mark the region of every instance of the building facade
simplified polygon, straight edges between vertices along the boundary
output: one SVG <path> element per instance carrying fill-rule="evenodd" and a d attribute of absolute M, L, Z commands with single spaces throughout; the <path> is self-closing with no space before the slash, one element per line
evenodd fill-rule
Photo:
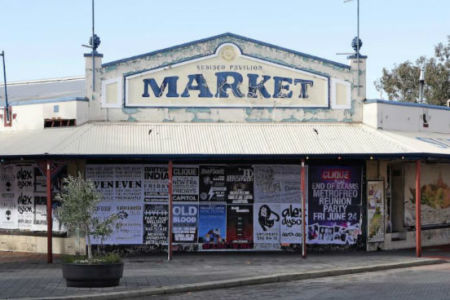
<path fill-rule="evenodd" d="M 85 54 L 86 74 L 82 77 L 9 84 L 10 107 L 3 109 L 0 131 L 0 250 L 47 252 L 47 218 L 60 204 L 46 201 L 60 190 L 62 177 L 79 173 L 93 181 L 104 198 L 96 211 L 99 217 L 119 213 L 121 226 L 105 243 L 125 247 L 138 247 L 151 250 L 167 248 L 170 230 L 175 249 L 189 251 L 280 251 L 298 248 L 304 241 L 308 247 L 339 247 L 371 250 L 415 247 L 416 241 L 416 189 L 420 188 L 422 245 L 449 244 L 450 238 L 450 108 L 366 99 L 365 56 L 358 53 L 349 57 L 349 65 L 342 64 L 229 33 L 104 64 L 100 53 Z M 84 239 L 78 232 L 68 232 L 53 213 L 53 252 L 58 253 L 85 252 Z M 169 228 L 170 214 L 174 227 Z"/>

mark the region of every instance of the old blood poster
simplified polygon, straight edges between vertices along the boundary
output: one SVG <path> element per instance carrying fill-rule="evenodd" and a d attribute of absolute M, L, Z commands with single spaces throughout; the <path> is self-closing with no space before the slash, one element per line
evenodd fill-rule
<path fill-rule="evenodd" d="M 280 225 L 281 221 L 280 212 L 280 204 L 276 203 L 269 203 L 265 204 L 255 203 L 254 208 L 255 217 L 253 218 L 254 236 L 254 248 L 262 250 L 273 250 L 280 249 Z"/>
<path fill-rule="evenodd" d="M 227 200 L 229 204 L 249 204 L 253 203 L 253 181 L 254 183 L 253 168 L 250 166 L 233 166 L 226 169 Z"/>
<path fill-rule="evenodd" d="M 199 222 L 198 229 L 199 233 L 198 242 L 203 244 L 201 249 L 212 249 L 225 248 L 225 243 L 227 235 L 226 227 L 227 225 L 226 215 L 227 213 L 227 205 L 215 205 L 199 205 Z"/>
<path fill-rule="evenodd" d="M 168 205 L 164 204 L 145 204 L 144 207 L 143 221 L 144 225 L 144 236 L 143 240 L 144 244 L 159 245 L 167 245 L 168 241 Z"/>
<path fill-rule="evenodd" d="M 384 242 L 384 181 L 368 181 L 367 184 L 367 237 L 368 242 Z"/>
<path fill-rule="evenodd" d="M 227 205 L 227 243 L 231 248 L 240 249 L 245 249 L 252 248 L 253 240 L 253 205 Z"/>
<path fill-rule="evenodd" d="M 177 202 L 184 201 L 190 202 L 199 200 L 199 170 L 198 166 L 192 165 L 188 166 L 173 166 L 173 201 Z"/>
<path fill-rule="evenodd" d="M 173 242 L 178 243 L 190 243 L 197 242 L 198 210 L 198 204 L 175 204 L 172 209 L 173 213 Z"/>
<path fill-rule="evenodd" d="M 226 193 L 227 189 L 225 179 L 225 166 L 200 166 L 200 179 L 199 191 L 200 193 L 200 201 L 209 201 L 226 202 Z"/>
<path fill-rule="evenodd" d="M 309 205 L 308 242 L 312 244 L 355 244 L 358 236 L 361 232 L 360 222 L 361 212 L 361 168 L 358 166 L 310 166 L 309 171 Z"/>

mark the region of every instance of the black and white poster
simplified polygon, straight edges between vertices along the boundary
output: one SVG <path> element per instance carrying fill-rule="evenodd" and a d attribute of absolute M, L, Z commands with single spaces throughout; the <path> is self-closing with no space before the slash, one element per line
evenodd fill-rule
<path fill-rule="evenodd" d="M 253 189 L 254 177 L 253 168 L 250 166 L 231 166 L 226 169 L 227 202 L 230 204 L 251 204 L 254 202 Z"/>
<path fill-rule="evenodd" d="M 14 167 L 13 165 L 5 165 L 0 167 L 0 228 L 5 229 L 18 229 L 18 205 L 17 200 L 15 194 L 16 189 Z"/>
<path fill-rule="evenodd" d="M 199 200 L 199 170 L 198 166 L 191 165 L 189 166 L 174 166 L 172 171 L 173 177 L 173 201 L 178 202 L 185 201 L 190 202 L 194 202 Z"/>
<path fill-rule="evenodd" d="M 280 242 L 283 244 L 302 244 L 302 209 L 301 204 L 295 203 L 287 204 L 283 203 L 281 206 L 281 210 L 280 214 L 281 216 L 281 226 L 280 224 L 281 231 L 281 235 Z M 306 225 L 305 230 L 309 229 L 308 228 L 306 223 Z M 305 213 L 307 219 L 307 210 Z"/>
<path fill-rule="evenodd" d="M 200 173 L 199 177 L 200 183 L 199 182 L 200 201 L 226 202 L 227 191 L 226 182 L 225 183 L 226 170 L 225 166 L 200 166 Z"/>
<path fill-rule="evenodd" d="M 270 203 L 265 204 L 255 203 L 254 206 L 254 211 L 255 215 L 253 219 L 254 241 L 254 248 L 262 250 L 275 250 L 280 249 L 280 225 L 281 221 L 280 212 L 280 204 L 276 204 Z"/>
<path fill-rule="evenodd" d="M 18 215 L 18 228 L 21 230 L 31 230 L 33 225 L 34 215 L 34 197 L 32 192 L 21 191 L 16 194 L 17 201 L 18 207 L 17 205 Z"/>
<path fill-rule="evenodd" d="M 115 165 L 86 165 L 86 178 L 93 182 L 97 190 L 102 196 L 102 202 L 110 202 L 112 203 L 116 201 L 115 194 L 115 176 L 114 171 Z"/>
<path fill-rule="evenodd" d="M 227 243 L 230 248 L 239 249 L 249 249 L 253 247 L 253 205 L 227 205 Z"/>
<path fill-rule="evenodd" d="M 301 167 L 298 165 L 254 165 L 254 185 L 255 203 L 299 203 L 301 195 Z"/>
<path fill-rule="evenodd" d="M 168 241 L 168 224 L 169 216 L 168 205 L 164 204 L 145 204 L 144 207 L 143 219 L 144 227 L 144 235 L 143 242 L 144 244 L 161 245 L 167 245 Z"/>
<path fill-rule="evenodd" d="M 198 204 L 174 204 L 172 209 L 173 213 L 173 242 L 178 243 L 190 243 L 197 242 L 198 228 Z"/>
<path fill-rule="evenodd" d="M 115 201 L 120 202 L 126 202 L 135 203 L 143 198 L 143 186 L 142 182 L 143 174 L 143 170 L 142 166 L 138 165 L 116 165 L 114 168 L 115 197 Z"/>
<path fill-rule="evenodd" d="M 144 165 L 144 177 L 143 181 L 144 187 L 143 194 L 144 192 L 144 202 L 167 202 L 169 197 L 168 188 L 168 165 Z"/>
<path fill-rule="evenodd" d="M 16 190 L 19 192 L 33 192 L 34 188 L 34 167 L 31 165 L 17 165 L 15 168 L 15 172 Z"/>

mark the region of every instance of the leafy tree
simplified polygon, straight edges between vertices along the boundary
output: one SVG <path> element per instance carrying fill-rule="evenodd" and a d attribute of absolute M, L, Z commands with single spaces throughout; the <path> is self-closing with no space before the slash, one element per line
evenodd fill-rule
<path fill-rule="evenodd" d="M 95 211 L 98 204 L 101 200 L 101 194 L 97 192 L 93 183 L 88 180 L 84 180 L 79 173 L 77 177 L 69 176 L 63 180 L 63 188 L 61 193 L 56 196 L 57 200 L 61 201 L 62 205 L 58 208 L 56 213 L 64 224 L 71 230 L 80 229 L 86 236 L 88 247 L 88 260 L 92 261 L 92 256 L 91 235 L 98 238 L 103 242 L 104 238 L 113 232 L 113 226 L 118 217 L 115 213 L 104 219 L 100 219 L 94 216 Z"/>
<path fill-rule="evenodd" d="M 383 69 L 381 78 L 374 82 L 376 88 L 379 92 L 384 91 L 387 95 L 389 99 L 405 102 L 417 102 L 419 99 L 419 79 L 421 66 L 425 66 L 425 76 L 424 99 L 428 104 L 441 105 L 446 105 L 447 100 L 450 99 L 450 36 L 448 36 L 447 46 L 441 43 L 435 46 L 435 55 L 431 58 L 427 58 L 423 56 L 417 59 L 415 63 L 407 61 L 395 66 L 392 70 Z"/>

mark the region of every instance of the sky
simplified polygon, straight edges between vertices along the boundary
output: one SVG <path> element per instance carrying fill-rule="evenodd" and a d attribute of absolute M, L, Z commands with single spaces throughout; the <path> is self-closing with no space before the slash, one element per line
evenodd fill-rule
<path fill-rule="evenodd" d="M 356 0 L 348 2 L 341 0 L 271 0 L 228 0 L 224 1 L 202 0 L 95 0 L 96 33 L 102 38 L 99 52 L 104 54 L 103 62 L 124 58 L 227 32 L 233 33 L 327 59 L 348 64 L 347 57 L 336 53 L 352 52 L 351 41 L 356 34 Z M 84 75 L 84 54 L 88 50 L 80 45 L 87 44 L 91 33 L 91 0 L 0 0 L 0 49 L 5 51 L 8 82 L 49 78 Z M 445 42 L 450 34 L 450 0 L 360 0 L 360 36 L 363 42 L 361 53 L 368 56 L 367 65 L 367 99 L 387 98 L 375 89 L 373 82 L 381 76 L 383 67 L 390 69 L 395 65 L 407 60 L 414 61 L 420 56 L 433 56 L 435 44 Z"/>

